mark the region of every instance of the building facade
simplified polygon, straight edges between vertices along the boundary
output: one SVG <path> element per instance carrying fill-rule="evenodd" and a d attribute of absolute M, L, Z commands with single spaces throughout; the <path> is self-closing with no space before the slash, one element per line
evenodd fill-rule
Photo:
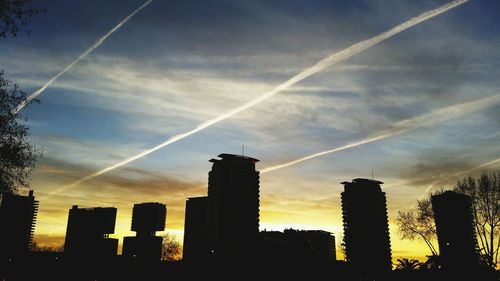
<path fill-rule="evenodd" d="M 160 261 L 162 254 L 162 246 L 163 238 L 156 236 L 156 231 L 162 231 L 165 229 L 166 213 L 166 204 L 157 203 L 143 203 L 134 205 L 133 209 L 131 230 L 136 232 L 136 237 L 124 237 L 122 255 L 141 261 Z"/>
<path fill-rule="evenodd" d="M 218 159 L 212 159 L 209 161 L 213 163 L 212 169 L 209 173 L 208 188 L 209 228 L 210 248 L 210 252 L 216 256 L 223 258 L 236 256 L 242 258 L 251 256 L 257 242 L 259 233 L 259 197 L 260 177 L 259 172 L 255 170 L 255 165 L 259 160 L 253 158 L 240 155 L 226 154 L 220 154 Z"/>
<path fill-rule="evenodd" d="M 196 260 L 204 257 L 219 258 L 250 258 L 255 252 L 259 234 L 259 172 L 255 170 L 255 164 L 258 160 L 247 156 L 228 154 L 220 154 L 218 159 L 210 159 L 213 164 L 208 177 L 208 197 L 189 198 L 186 202 L 186 212 L 184 246 L 184 259 L 189 260 Z"/>
<path fill-rule="evenodd" d="M 386 272 L 392 269 L 390 241 L 386 197 L 380 186 L 382 182 L 375 180 L 357 178 L 349 182 L 343 182 L 344 190 L 341 194 L 345 250 L 346 260 L 350 267 L 360 272 L 364 272 L 369 274 L 373 273 Z"/>
<path fill-rule="evenodd" d="M 33 194 L 33 190 L 30 190 L 27 196 L 4 193 L 1 198 L 0 209 L 0 256 L 11 258 L 25 254 L 31 249 L 38 208 L 38 203 Z"/>
<path fill-rule="evenodd" d="M 305 263 L 323 263 L 336 261 L 336 254 L 335 237 L 330 232 L 319 230 L 305 230 L 285 229 L 284 232 L 272 231 L 264 231 L 260 232 L 260 251 L 265 259 L 276 262 L 281 261 L 285 262 L 292 261 L 299 261 Z"/>
<path fill-rule="evenodd" d="M 183 255 L 183 260 L 190 261 L 197 261 L 209 257 L 209 249 L 208 216 L 208 197 L 195 197 L 186 199 L 185 225 L 184 230 Z"/>
<path fill-rule="evenodd" d="M 447 191 L 440 194 L 431 196 L 432 206 L 436 227 L 440 256 L 440 261 L 443 269 L 452 270 L 465 270 L 473 268 L 478 265 L 478 256 L 476 235 L 474 223 L 471 197 L 451 191 Z"/>
<path fill-rule="evenodd" d="M 117 253 L 118 239 L 109 238 L 109 234 L 113 234 L 115 227 L 117 209 L 112 207 L 102 208 L 80 208 L 75 204 L 69 211 L 68 221 L 64 247 L 64 253 L 67 258 L 74 259 L 92 261 L 114 257 Z"/>

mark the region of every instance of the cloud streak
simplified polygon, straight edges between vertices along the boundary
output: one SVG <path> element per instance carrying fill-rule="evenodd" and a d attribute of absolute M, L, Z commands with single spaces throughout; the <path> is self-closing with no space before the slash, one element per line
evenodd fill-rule
<path fill-rule="evenodd" d="M 65 187 L 60 188 L 54 191 L 56 193 L 78 185 L 83 182 L 99 176 L 113 170 L 146 156 L 162 148 L 185 138 L 224 120 L 231 117 L 264 101 L 283 91 L 310 76 L 322 71 L 331 66 L 347 59 L 409 28 L 467 2 L 469 0 L 456 0 L 435 9 L 423 13 L 389 30 L 367 40 L 355 44 L 347 48 L 333 54 L 323 59 L 311 67 L 306 69 L 264 94 L 216 117 L 200 124 L 190 131 L 173 136 L 162 143 L 156 146 L 108 167 L 87 176 Z"/>
<path fill-rule="evenodd" d="M 85 191 L 80 192 L 77 190 L 70 194 L 60 193 L 57 197 L 66 199 L 61 200 L 57 200 L 59 203 L 77 200 L 86 204 L 105 205 L 111 202 L 114 204 L 125 205 L 135 201 L 138 197 L 143 198 L 160 198 L 165 196 L 171 201 L 175 199 L 179 204 L 174 204 L 177 206 L 190 194 L 203 191 L 204 184 L 200 181 L 183 178 L 169 173 L 159 173 L 137 168 L 125 167 L 123 175 L 116 175 L 108 174 L 103 176 L 98 183 L 90 185 L 87 190 L 92 190 L 97 191 L 90 194 Z M 46 158 L 39 168 L 44 171 L 43 178 L 39 176 L 37 180 L 41 183 L 45 182 L 52 184 L 59 182 L 67 182 L 68 178 L 73 179 L 78 179 L 92 170 L 87 166 L 79 164 L 74 164 L 66 161 L 53 158 Z M 44 200 L 50 195 L 55 192 L 44 189 L 37 191 L 40 200 Z M 119 195 L 122 191 L 134 196 L 124 197 Z M 118 194 L 115 190 L 119 190 Z"/>
<path fill-rule="evenodd" d="M 33 93 L 24 101 L 16 107 L 15 113 L 17 113 L 21 110 L 31 101 L 41 94 L 54 82 L 61 76 L 68 71 L 75 65 L 86 57 L 97 48 L 110 36 L 119 29 L 126 23 L 134 16 L 154 0 L 149 0 L 143 4 L 135 10 L 123 20 L 119 22 L 116 26 L 103 36 L 99 39 L 89 48 L 79 56 L 71 63 L 67 66 L 61 71 L 47 82 L 39 89 Z"/>
<path fill-rule="evenodd" d="M 496 95 L 490 97 L 446 107 L 412 118 L 401 121 L 394 124 L 388 129 L 364 139 L 335 148 L 316 153 L 291 161 L 281 164 L 268 167 L 261 170 L 261 173 L 265 173 L 274 171 L 301 163 L 308 160 L 325 155 L 341 151 L 384 139 L 405 133 L 426 125 L 430 125 L 440 121 L 444 121 L 452 118 L 456 118 L 469 113 L 476 112 L 500 102 L 500 95 Z"/>

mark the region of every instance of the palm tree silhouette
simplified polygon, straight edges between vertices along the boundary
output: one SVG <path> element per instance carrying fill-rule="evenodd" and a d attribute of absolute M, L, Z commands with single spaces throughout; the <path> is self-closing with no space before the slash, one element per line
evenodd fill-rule
<path fill-rule="evenodd" d="M 418 269 L 422 266 L 422 263 L 420 261 L 413 259 L 402 258 L 397 260 L 396 269 L 396 270 L 405 271 L 414 271 Z"/>

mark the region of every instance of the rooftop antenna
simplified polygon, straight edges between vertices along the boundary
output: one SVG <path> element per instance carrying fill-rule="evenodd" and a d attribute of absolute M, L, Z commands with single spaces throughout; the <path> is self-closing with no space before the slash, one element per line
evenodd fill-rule
<path fill-rule="evenodd" d="M 244 144 L 242 144 L 242 156 L 246 155 L 244 153 Z"/>

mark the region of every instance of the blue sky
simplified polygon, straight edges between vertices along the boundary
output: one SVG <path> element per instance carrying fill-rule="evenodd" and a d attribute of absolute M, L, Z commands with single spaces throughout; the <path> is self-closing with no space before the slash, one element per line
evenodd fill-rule
<path fill-rule="evenodd" d="M 100 47 L 62 76 L 39 97 L 41 102 L 25 109 L 33 143 L 45 150 L 32 179 L 32 187 L 42 195 L 138 153 L 260 95 L 332 53 L 376 35 L 417 15 L 448 2 L 435 0 L 293 1 L 154 1 L 107 39 Z M 500 30 L 497 1 L 474 0 L 409 29 L 339 64 L 308 78 L 263 103 L 128 165 L 42 201 L 36 234 L 41 237 L 64 235 L 67 211 L 75 203 L 83 206 L 110 205 L 119 207 L 117 237 L 129 234 L 131 208 L 134 203 L 157 200 L 168 204 L 167 229 L 182 234 L 185 198 L 205 194 L 209 159 L 221 153 L 240 153 L 243 143 L 247 155 L 260 159 L 260 169 L 359 140 L 386 129 L 395 123 L 449 106 L 499 94 Z M 458 115 L 400 135 L 308 161 L 261 175 L 261 228 L 292 227 L 329 230 L 341 235 L 340 194 L 343 181 L 358 177 L 370 177 L 373 169 L 376 178 L 385 182 L 391 221 L 401 209 L 409 208 L 426 189 L 449 188 L 461 177 L 500 168 L 499 162 L 481 166 L 500 157 L 500 104 L 494 102 L 481 110 Z M 140 5 L 143 1 L 49 1 L 34 1 L 48 11 L 33 18 L 29 24 L 30 34 L 1 40 L 0 62 L 8 77 L 29 94 L 39 88 Z M 394 253 L 401 255 L 425 255 L 421 244 L 398 241 L 396 227 L 391 225 Z"/>

